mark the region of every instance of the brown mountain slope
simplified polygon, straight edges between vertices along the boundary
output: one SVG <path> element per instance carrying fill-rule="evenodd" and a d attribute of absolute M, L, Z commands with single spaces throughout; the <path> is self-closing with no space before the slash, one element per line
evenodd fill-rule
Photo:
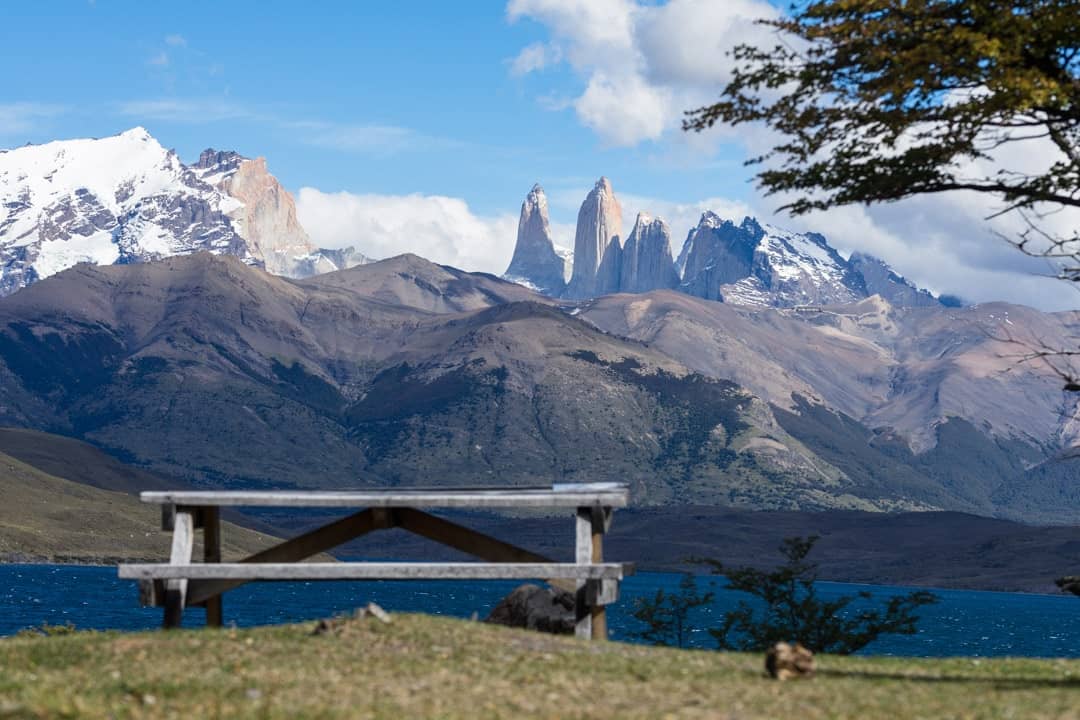
<path fill-rule="evenodd" d="M 46 474 L 99 489 L 125 493 L 133 495 L 146 490 L 178 489 L 176 480 L 168 480 L 125 464 L 104 453 L 93 446 L 75 439 L 21 428 L 0 428 L 0 452 L 23 462 Z"/>
<path fill-rule="evenodd" d="M 1018 362 L 1027 344 L 1042 342 L 1067 348 L 1073 346 L 1069 315 L 1041 313 L 1027 307 L 997 303 L 964 308 L 895 308 L 877 296 L 853 305 L 797 310 L 761 310 L 705 301 L 672 292 L 660 291 L 643 295 L 618 295 L 601 298 L 587 306 L 582 315 L 603 330 L 641 340 L 701 373 L 733 380 L 773 404 L 794 409 L 794 393 L 845 413 L 871 428 L 888 427 L 920 453 L 934 446 L 937 426 L 950 418 L 962 418 L 992 437 L 1019 440 L 1047 453 L 1077 442 L 1076 398 L 1062 392 L 1060 378 L 1043 364 Z"/>
<path fill-rule="evenodd" d="M 452 267 L 437 265 L 414 254 L 406 254 L 341 271 L 316 276 L 299 282 L 302 287 L 324 289 L 332 288 L 344 290 L 366 298 L 434 313 L 450 313 L 471 311 L 509 302 L 526 301 L 549 303 L 553 301 L 520 285 L 502 280 L 494 276 L 481 273 L 467 273 Z"/>
<path fill-rule="evenodd" d="M 156 473 L 206 485 L 346 487 L 394 484 L 516 484 L 573 480 L 625 480 L 633 483 L 640 502 L 722 501 L 774 507 L 921 507 L 931 501 L 836 490 L 855 485 L 785 435 L 767 408 L 733 384 L 695 375 L 660 352 L 599 331 L 547 304 L 505 303 L 468 313 L 436 315 L 366 297 L 343 287 L 284 281 L 225 257 L 195 256 L 130 267 L 79 267 L 38 283 L 0 303 L 0 412 L 7 423 L 77 435 Z M 444 268 L 409 258 L 413 271 L 426 273 L 425 287 L 437 288 Z M 509 283 L 471 275 L 467 281 L 513 288 Z"/>
<path fill-rule="evenodd" d="M 774 509 L 955 510 L 1064 522 L 1077 507 L 1068 492 L 1071 469 L 1049 473 L 1038 494 L 1025 491 L 1024 473 L 1048 454 L 1031 440 L 1046 429 L 1031 422 L 1028 438 L 1009 433 L 1040 400 L 1018 377 L 971 372 L 983 334 L 919 330 L 941 320 L 893 312 L 876 301 L 813 313 L 742 310 L 671 293 L 609 297 L 566 310 L 544 302 L 504 302 L 528 291 L 488 276 L 461 273 L 409 256 L 340 273 L 331 282 L 282 280 L 229 258 L 193 256 L 128 267 L 76 267 L 0 301 L 0 423 L 77 436 L 154 473 L 206 486 L 366 487 L 399 484 L 513 484 L 609 480 L 630 481 L 641 504 L 715 504 Z M 934 442 L 920 447 L 900 422 L 894 430 L 866 424 L 877 410 L 910 399 L 942 411 L 904 416 L 924 419 Z M 1004 411 L 987 432 L 984 411 L 995 382 L 1016 394 L 1017 421 Z M 439 314 L 431 309 L 457 308 L 462 296 L 480 309 Z"/>
<path fill-rule="evenodd" d="M 3 501 L 0 505 L 0 561 L 89 562 L 111 563 L 119 559 L 162 561 L 169 556 L 170 535 L 160 531 L 160 512 L 158 507 L 143 504 L 136 498 L 124 493 L 104 490 L 50 475 L 5 453 L 0 453 L 0 485 Z M 227 523 L 223 523 L 223 557 L 238 559 L 267 546 L 275 538 Z"/>

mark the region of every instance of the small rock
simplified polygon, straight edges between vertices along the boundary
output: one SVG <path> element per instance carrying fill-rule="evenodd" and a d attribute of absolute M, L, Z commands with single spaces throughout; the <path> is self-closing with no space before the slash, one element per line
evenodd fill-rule
<path fill-rule="evenodd" d="M 1056 580 L 1056 583 L 1061 590 L 1075 594 L 1080 596 L 1080 576 L 1067 576 Z"/>
<path fill-rule="evenodd" d="M 524 584 L 516 588 L 495 607 L 484 622 L 528 629 L 557 634 L 573 634 L 575 625 L 574 598 L 571 593 L 538 586 L 533 584 Z"/>
<path fill-rule="evenodd" d="M 765 667 L 768 674 L 775 679 L 783 680 L 813 677 L 815 666 L 813 653 L 799 643 L 791 644 L 784 642 L 778 642 L 771 647 L 766 654 Z"/>
<path fill-rule="evenodd" d="M 373 602 L 369 602 L 367 606 L 363 609 L 367 615 L 370 615 L 385 624 L 390 624 L 392 620 L 390 614 L 385 611 L 382 607 Z"/>

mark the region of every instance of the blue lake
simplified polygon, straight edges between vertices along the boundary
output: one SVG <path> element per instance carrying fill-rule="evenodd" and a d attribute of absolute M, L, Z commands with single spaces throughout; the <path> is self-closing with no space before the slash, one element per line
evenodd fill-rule
<path fill-rule="evenodd" d="M 866 648 L 863 653 L 911 656 L 993 656 L 1080 657 L 1080 597 L 951 590 L 934 590 L 941 602 L 920 609 L 919 633 L 911 636 L 884 636 Z M 373 600 L 391 612 L 420 612 L 465 617 L 478 613 L 481 618 L 518 583 L 514 581 L 366 581 L 350 582 L 251 584 L 225 594 L 225 621 L 244 626 L 311 620 L 346 612 Z M 80 629 L 140 630 L 159 627 L 162 610 L 138 607 L 135 582 L 117 580 L 115 568 L 47 565 L 0 565 L 0 635 L 9 635 L 27 627 L 70 622 Z M 608 610 L 611 639 L 633 641 L 640 624 L 630 615 L 634 597 L 652 597 L 658 588 L 676 593 L 681 575 L 643 572 L 624 581 L 620 601 Z M 698 577 L 699 590 L 715 590 L 716 601 L 694 614 L 691 644 L 700 647 L 716 646 L 704 628 L 718 625 L 725 609 L 733 607 L 743 595 L 723 590 L 723 578 Z M 820 592 L 828 597 L 870 590 L 877 599 L 914 589 L 820 582 Z M 202 625 L 204 613 L 197 609 L 185 614 L 185 625 Z"/>

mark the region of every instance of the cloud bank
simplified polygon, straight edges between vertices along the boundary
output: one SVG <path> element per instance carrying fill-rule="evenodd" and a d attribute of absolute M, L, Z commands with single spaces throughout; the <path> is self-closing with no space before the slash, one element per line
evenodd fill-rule
<path fill-rule="evenodd" d="M 512 257 L 517 225 L 517 215 L 482 216 L 473 212 L 464 199 L 435 195 L 399 195 L 357 194 L 345 192 L 328 193 L 306 186 L 297 193 L 297 217 L 317 245 L 329 248 L 352 246 L 369 257 L 384 258 L 404 253 L 415 253 L 437 263 L 451 265 L 465 270 L 502 274 Z"/>

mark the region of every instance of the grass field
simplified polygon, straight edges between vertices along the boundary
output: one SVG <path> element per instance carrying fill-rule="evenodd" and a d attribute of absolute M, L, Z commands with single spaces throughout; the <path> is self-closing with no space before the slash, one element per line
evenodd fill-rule
<path fill-rule="evenodd" d="M 0 640 L 0 717 L 371 718 L 684 718 L 1080 718 L 1080 660 L 970 659 L 820 658 L 817 678 L 781 683 L 763 677 L 761 656 L 700 651 L 683 651 L 613 643 L 591 643 L 457 620 L 419 615 L 395 615 L 389 626 L 372 619 L 348 621 L 331 634 L 312 635 L 313 623 L 242 630 L 229 629 L 118 634 L 81 633 L 50 637 L 19 637 Z"/>
<path fill-rule="evenodd" d="M 168 557 L 172 535 L 160 531 L 160 508 L 140 502 L 138 498 L 123 492 L 110 491 L 51 475 L 0 451 L 0 561 L 75 562 L 111 563 L 120 558 L 160 561 Z M 225 559 L 240 558 L 276 542 L 276 538 L 225 522 L 223 526 L 223 555 Z"/>

